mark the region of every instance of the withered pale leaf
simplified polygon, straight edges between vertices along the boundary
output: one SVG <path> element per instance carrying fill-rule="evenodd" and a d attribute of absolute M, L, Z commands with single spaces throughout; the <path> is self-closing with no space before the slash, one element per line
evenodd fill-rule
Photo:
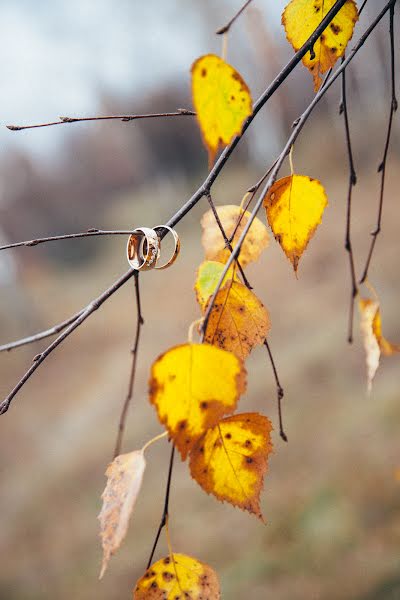
<path fill-rule="evenodd" d="M 133 600 L 220 600 L 220 588 L 217 576 L 214 570 L 206 564 L 186 555 L 174 553 L 170 556 L 166 557 L 151 565 L 142 578 L 137 581 L 133 595 Z"/>
<path fill-rule="evenodd" d="M 190 465 L 191 475 L 207 493 L 212 494 L 219 500 L 228 502 L 250 512 L 262 519 L 260 507 L 260 494 L 262 489 L 264 476 L 267 470 L 267 461 L 272 449 L 271 436 L 272 424 L 268 418 L 257 413 L 244 413 L 234 415 L 220 421 L 217 425 L 206 432 L 193 449 L 190 455 Z"/>
<path fill-rule="evenodd" d="M 202 242 L 205 252 L 206 259 L 226 263 L 231 253 L 229 249 L 225 247 L 225 242 L 214 216 L 213 212 L 209 210 L 202 216 L 201 223 L 203 229 Z M 263 250 L 268 246 L 269 240 L 268 230 L 262 222 L 257 218 L 255 218 L 247 234 L 240 251 L 240 263 L 243 267 L 250 263 L 258 260 Z M 248 211 L 244 212 L 238 205 L 225 205 L 216 208 L 219 218 L 229 240 L 236 229 L 231 245 L 235 247 L 251 214 Z M 235 229 L 240 219 L 240 225 Z"/>
<path fill-rule="evenodd" d="M 99 515 L 100 527 L 100 534 L 103 550 L 103 559 L 100 577 L 102 579 L 110 558 L 119 547 L 126 534 L 131 515 L 140 490 L 146 463 L 142 449 L 118 456 L 110 464 L 106 470 L 107 482 L 106 487 L 102 495 L 103 505 Z"/>

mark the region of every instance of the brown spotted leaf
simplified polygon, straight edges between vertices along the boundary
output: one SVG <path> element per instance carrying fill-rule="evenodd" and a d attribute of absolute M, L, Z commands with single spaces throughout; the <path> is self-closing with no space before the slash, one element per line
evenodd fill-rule
<path fill-rule="evenodd" d="M 198 442 L 193 449 L 190 456 L 190 465 L 191 475 L 207 493 L 212 494 L 219 500 L 228 502 L 261 518 L 260 499 L 264 476 L 267 470 L 267 461 L 272 449 L 270 435 L 272 424 L 268 418 L 257 413 L 244 413 L 234 415 L 222 420 L 214 427 L 208 430 Z"/>
<path fill-rule="evenodd" d="M 212 568 L 196 559 L 183 554 L 173 553 L 172 555 L 164 558 L 153 564 L 137 582 L 133 594 L 133 600 L 220 600 L 220 587 L 216 573 Z"/>
<path fill-rule="evenodd" d="M 246 370 L 234 354 L 207 344 L 188 344 L 175 346 L 163 354 L 153 363 L 149 384 L 149 400 L 156 408 L 160 422 L 165 425 L 174 443 L 180 452 L 183 460 L 204 431 L 218 422 L 221 417 L 234 411 L 239 398 L 246 388 Z"/>

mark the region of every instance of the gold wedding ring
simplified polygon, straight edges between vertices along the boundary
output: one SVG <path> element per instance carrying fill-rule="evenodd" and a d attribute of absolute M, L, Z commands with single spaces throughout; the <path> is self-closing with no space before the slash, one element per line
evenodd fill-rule
<path fill-rule="evenodd" d="M 155 227 L 154 226 L 154 231 L 162 230 L 166 230 L 172 234 L 174 241 L 174 249 L 172 254 L 168 261 L 160 266 L 156 265 L 154 268 L 159 270 L 167 268 L 172 265 L 175 261 L 180 251 L 180 241 L 178 236 L 176 232 L 170 227 L 166 225 L 160 225 Z"/>
<path fill-rule="evenodd" d="M 158 235 L 154 229 L 143 227 L 135 229 L 129 237 L 127 245 L 127 255 L 128 261 L 131 267 L 136 270 L 150 270 L 155 266 L 160 254 L 160 240 Z"/>

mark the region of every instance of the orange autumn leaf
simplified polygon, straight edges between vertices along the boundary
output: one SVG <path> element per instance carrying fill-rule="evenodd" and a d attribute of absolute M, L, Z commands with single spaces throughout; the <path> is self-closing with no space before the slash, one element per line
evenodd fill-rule
<path fill-rule="evenodd" d="M 269 314 L 264 306 L 254 293 L 239 281 L 231 280 L 217 293 L 209 318 L 204 338 L 205 342 L 232 352 L 243 361 L 250 353 L 255 345 L 263 344 L 270 328 Z"/>
<path fill-rule="evenodd" d="M 214 427 L 208 430 L 197 443 L 190 454 L 190 465 L 191 475 L 207 493 L 212 494 L 219 500 L 228 502 L 261 518 L 260 499 L 264 476 L 267 470 L 267 462 L 269 455 L 272 451 L 272 443 L 270 437 L 272 425 L 268 418 L 257 413 L 242 413 L 223 419 Z"/>
<path fill-rule="evenodd" d="M 292 263 L 295 273 L 297 271 L 299 260 L 318 226 L 321 222 L 323 213 L 328 203 L 326 193 L 322 185 L 319 181 L 303 175 L 293 175 L 277 180 L 264 198 L 264 206 L 266 210 L 267 218 L 275 237 L 280 244 L 286 255 Z"/>
<path fill-rule="evenodd" d="M 226 263 L 231 253 L 229 249 L 225 247 L 225 242 L 211 209 L 202 216 L 201 223 L 203 229 L 202 242 L 205 252 L 206 259 Z M 240 251 L 240 263 L 243 267 L 250 263 L 258 260 L 263 250 L 268 246 L 269 238 L 267 229 L 263 223 L 257 218 L 255 218 L 247 234 Z M 228 239 L 235 232 L 231 245 L 234 248 L 241 235 L 250 215 L 249 211 L 244 212 L 239 206 L 233 205 L 226 205 L 215 208 L 219 217 Z M 240 219 L 240 225 L 236 228 L 237 224 Z"/>
<path fill-rule="evenodd" d="M 381 353 L 385 355 L 392 355 L 400 352 L 400 345 L 393 344 L 384 338 L 382 333 L 380 309 L 378 300 L 365 299 L 361 298 L 359 302 L 360 316 L 361 314 L 360 327 L 366 356 L 367 374 L 367 381 L 368 391 L 371 390 L 373 380 L 379 365 Z"/>
<path fill-rule="evenodd" d="M 206 429 L 215 425 L 221 417 L 234 411 L 239 398 L 246 388 L 246 370 L 236 356 L 221 349 L 205 344 L 187 344 L 174 347 L 163 354 L 153 363 L 149 385 L 149 400 L 156 408 L 160 422 L 164 424 L 184 460 L 193 446 Z"/>
<path fill-rule="evenodd" d="M 210 54 L 199 57 L 193 64 L 191 69 L 192 79 L 192 94 L 194 106 L 204 142 L 208 150 L 210 165 L 212 163 L 219 148 L 228 145 L 235 136 L 241 134 L 243 124 L 245 119 L 252 114 L 252 101 L 249 89 L 242 77 L 234 68 L 216 55 Z"/>
<path fill-rule="evenodd" d="M 100 534 L 103 550 L 103 559 L 100 578 L 102 578 L 107 567 L 109 559 L 119 547 L 126 534 L 131 514 L 141 487 L 143 475 L 146 464 L 143 449 L 118 456 L 110 464 L 106 470 L 107 482 L 105 489 L 102 495 L 103 505 L 98 518 L 100 522 Z"/>
<path fill-rule="evenodd" d="M 314 79 L 314 90 L 318 91 L 322 81 L 321 75 L 334 66 L 339 57 L 343 56 L 347 45 L 353 34 L 354 26 L 358 19 L 358 12 L 356 4 L 353 0 L 348 0 L 334 18 L 315 43 L 313 49 L 313 53 L 307 52 L 303 58 L 303 64 L 308 68 Z M 296 52 L 301 48 L 333 6 L 337 0 L 291 0 L 282 13 L 282 23 L 285 29 L 287 38 Z"/>
<path fill-rule="evenodd" d="M 137 581 L 133 595 L 133 600 L 220 600 L 220 588 L 217 576 L 214 570 L 206 564 L 186 555 L 174 553 L 151 565 L 144 575 Z"/>

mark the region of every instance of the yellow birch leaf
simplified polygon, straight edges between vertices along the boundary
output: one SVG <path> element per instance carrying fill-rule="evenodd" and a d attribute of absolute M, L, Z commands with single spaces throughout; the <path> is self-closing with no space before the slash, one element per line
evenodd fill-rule
<path fill-rule="evenodd" d="M 195 285 L 196 298 L 202 310 L 204 310 L 210 297 L 214 292 L 219 281 L 225 266 L 223 263 L 214 261 L 204 261 L 199 267 L 197 273 L 197 277 Z M 222 283 L 222 287 L 229 281 L 233 279 L 239 281 L 235 268 L 231 267 L 228 271 Z"/>
<path fill-rule="evenodd" d="M 353 34 L 354 26 L 358 19 L 358 12 L 356 4 L 353 0 L 348 0 L 334 18 L 316 42 L 313 49 L 314 56 L 308 51 L 302 59 L 304 65 L 308 68 L 314 79 L 314 90 L 318 91 L 322 81 L 321 75 L 334 66 L 339 57 L 343 56 L 347 45 Z M 285 29 L 287 38 L 296 52 L 301 48 L 333 6 L 337 0 L 292 0 L 286 7 L 282 15 L 282 23 Z"/>
<path fill-rule="evenodd" d="M 202 217 L 201 222 L 203 229 L 202 242 L 205 252 L 206 259 L 226 263 L 232 251 L 225 247 L 225 242 L 212 211 L 208 210 Z M 264 224 L 257 218 L 255 218 L 250 228 L 242 245 L 239 258 L 240 262 L 243 267 L 249 263 L 258 260 L 263 250 L 268 246 L 269 240 L 268 231 Z M 217 206 L 217 213 L 229 240 L 234 231 L 240 218 L 240 222 L 231 244 L 234 249 L 251 214 L 247 211 L 243 213 L 242 209 L 238 206 L 234 205 Z"/>
<path fill-rule="evenodd" d="M 174 443 L 180 452 L 183 460 L 205 430 L 215 425 L 222 416 L 233 412 L 240 396 L 246 390 L 246 370 L 234 354 L 206 344 L 192 344 L 188 343 L 171 348 L 153 363 L 149 385 L 149 393 L 150 401 L 156 408 L 160 422 L 165 425 Z"/>
<path fill-rule="evenodd" d="M 137 582 L 133 594 L 133 600 L 220 600 L 220 588 L 217 576 L 214 570 L 206 564 L 186 555 L 175 553 L 154 563 Z"/>
<path fill-rule="evenodd" d="M 367 374 L 367 385 L 369 393 L 372 387 L 372 382 L 379 365 L 381 353 L 385 355 L 392 355 L 396 353 L 400 353 L 400 346 L 393 344 L 384 338 L 382 334 L 380 310 L 378 300 L 365 299 L 361 298 L 359 302 L 360 316 L 361 314 L 360 327 L 366 356 Z"/>
<path fill-rule="evenodd" d="M 117 456 L 106 470 L 107 482 L 105 489 L 102 495 L 103 505 L 98 518 L 100 522 L 100 534 L 103 550 L 103 559 L 100 578 L 102 578 L 107 567 L 109 559 L 119 547 L 126 534 L 131 514 L 141 487 L 144 470 L 146 465 L 143 450 L 140 450 Z"/>
<path fill-rule="evenodd" d="M 215 55 L 210 54 L 199 57 L 193 64 L 191 69 L 192 79 L 192 92 L 193 102 L 203 139 L 209 153 L 209 164 L 211 165 L 219 148 L 228 145 L 235 136 L 241 134 L 243 124 L 245 119 L 252 114 L 252 101 L 249 88 L 239 73 L 231 66 Z"/>
<path fill-rule="evenodd" d="M 238 281 L 231 280 L 217 293 L 213 307 L 210 314 L 205 334 L 204 341 L 234 353 L 240 360 L 244 361 L 255 345 L 263 344 L 270 328 L 270 321 L 268 312 L 256 295 L 244 285 Z"/>
<path fill-rule="evenodd" d="M 318 180 L 302 175 L 293 175 L 277 180 L 263 199 L 269 224 L 277 240 L 288 258 L 292 263 L 295 273 L 297 271 L 299 260 L 318 226 L 321 222 L 323 213 L 328 203 L 326 193 L 322 185 Z"/>
<path fill-rule="evenodd" d="M 270 437 L 272 425 L 268 418 L 257 413 L 242 413 L 223 419 L 214 427 L 206 432 L 193 449 L 190 456 L 190 465 L 191 475 L 208 494 L 213 494 L 218 500 L 225 501 L 250 512 L 262 519 L 260 508 L 260 495 L 263 485 L 264 476 L 267 470 L 267 460 L 272 450 L 272 443 Z"/>

